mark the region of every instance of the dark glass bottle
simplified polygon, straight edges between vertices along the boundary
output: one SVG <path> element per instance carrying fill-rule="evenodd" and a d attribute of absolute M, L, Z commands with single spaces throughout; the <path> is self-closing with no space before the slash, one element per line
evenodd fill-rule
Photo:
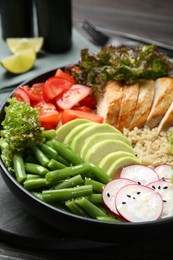
<path fill-rule="evenodd" d="M 4 40 L 9 37 L 33 37 L 34 30 L 33 29 L 33 1 L 31 0 L 0 0 L 0 7 L 1 21 L 1 25 L 2 37 Z"/>
<path fill-rule="evenodd" d="M 72 41 L 72 5 L 71 0 L 65 0 L 61 1 L 55 0 L 35 0 L 36 4 L 36 8 L 38 28 L 38 35 L 44 37 L 44 41 L 43 48 L 45 51 L 55 53 L 59 53 L 64 52 L 70 49 Z"/>

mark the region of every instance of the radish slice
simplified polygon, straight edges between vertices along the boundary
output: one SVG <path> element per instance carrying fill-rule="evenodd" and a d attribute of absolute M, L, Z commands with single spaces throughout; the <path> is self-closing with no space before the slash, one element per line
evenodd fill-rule
<path fill-rule="evenodd" d="M 162 181 L 158 181 L 151 183 L 148 185 L 146 186 L 151 188 L 160 194 L 162 198 L 163 202 L 163 210 L 161 215 L 161 219 L 162 218 L 173 216 L 173 184 L 171 182 L 167 181 Z"/>
<path fill-rule="evenodd" d="M 130 184 L 121 188 L 118 192 L 115 198 L 115 202 L 117 210 L 121 216 L 125 219 L 130 222 L 141 222 L 152 221 L 157 220 L 160 216 L 162 212 L 163 204 L 162 198 L 159 193 L 155 192 L 152 188 L 141 185 L 135 184 Z"/>
<path fill-rule="evenodd" d="M 171 178 L 173 175 L 173 165 L 165 164 L 161 165 L 158 166 L 154 169 L 158 175 L 160 179 Z"/>
<path fill-rule="evenodd" d="M 124 186 L 128 184 L 135 184 L 135 182 L 128 179 L 123 178 L 119 178 L 111 181 L 107 184 L 105 186 L 103 190 L 102 195 L 103 201 L 106 207 L 114 214 L 119 215 L 119 214 L 115 206 L 115 197 L 118 191 Z"/>
<path fill-rule="evenodd" d="M 121 172 L 120 174 L 120 178 L 126 178 L 134 181 L 138 183 L 139 184 L 146 185 L 152 182 L 160 180 L 159 179 L 158 174 L 152 169 L 149 167 L 148 167 L 141 165 L 129 165 L 131 166 L 124 167 Z"/>

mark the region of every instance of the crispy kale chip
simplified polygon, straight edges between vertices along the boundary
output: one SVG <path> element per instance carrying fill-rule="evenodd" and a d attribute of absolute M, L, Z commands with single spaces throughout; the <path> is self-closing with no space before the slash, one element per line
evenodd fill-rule
<path fill-rule="evenodd" d="M 5 109 L 5 118 L 1 124 L 0 137 L 0 141 L 1 157 L 4 163 L 9 171 L 13 171 L 12 160 L 13 155 L 14 151 L 22 151 L 38 143 L 42 140 L 42 130 L 40 126 L 39 120 L 39 114 L 37 109 L 30 107 L 26 102 L 21 102 L 14 98 L 8 99 L 9 105 Z"/>
<path fill-rule="evenodd" d="M 140 79 L 154 79 L 164 76 L 168 76 L 173 69 L 173 65 L 164 54 L 158 51 L 156 45 L 151 45 L 147 46 L 141 46 L 134 50 L 124 47 L 116 47 L 112 46 L 106 47 L 101 49 L 98 53 L 90 54 L 88 49 L 83 49 L 81 52 L 81 59 L 79 63 L 79 69 L 72 72 L 79 83 L 85 84 L 92 87 L 96 87 L 101 89 L 105 85 L 107 81 L 111 80 L 120 81 L 123 83 L 128 84 L 134 83 Z"/>

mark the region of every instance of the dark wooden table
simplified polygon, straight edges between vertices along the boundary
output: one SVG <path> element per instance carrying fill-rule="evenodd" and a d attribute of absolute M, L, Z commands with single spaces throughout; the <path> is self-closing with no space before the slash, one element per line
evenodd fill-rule
<path fill-rule="evenodd" d="M 73 25 L 83 36 L 87 35 L 79 28 L 82 21 L 87 20 L 92 22 L 99 27 L 131 33 L 167 43 L 173 44 L 173 1 L 169 0 L 146 0 L 144 1 L 134 0 L 73 0 Z M 152 243 L 146 248 L 145 244 L 136 246 L 137 245 L 122 246 L 124 245 L 115 245 L 114 247 L 93 249 L 77 250 L 55 250 L 27 248 L 13 245 L 2 241 L 0 236 L 0 259 L 13 259 L 11 260 L 24 259 L 28 260 L 32 259 L 36 260 L 47 259 L 87 259 L 98 259 L 102 260 L 117 259 L 148 259 L 146 260 L 155 259 L 172 259 L 171 254 L 173 254 L 173 250 L 171 244 L 155 244 L 155 247 L 152 246 Z"/>

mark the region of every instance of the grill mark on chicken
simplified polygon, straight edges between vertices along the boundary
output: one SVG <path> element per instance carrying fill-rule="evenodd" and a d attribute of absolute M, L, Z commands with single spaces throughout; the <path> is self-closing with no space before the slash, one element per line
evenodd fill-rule
<path fill-rule="evenodd" d="M 159 133 L 161 131 L 165 131 L 170 127 L 173 125 L 173 102 L 172 102 L 164 116 L 158 126 Z"/>
<path fill-rule="evenodd" d="M 154 81 L 152 80 L 142 80 L 140 81 L 139 82 L 139 94 L 137 103 L 136 107 L 135 112 L 130 125 L 129 130 L 133 130 L 135 126 L 136 127 L 140 128 L 144 127 L 146 121 L 148 116 L 153 102 L 154 94 Z"/>
<path fill-rule="evenodd" d="M 104 93 L 102 94 L 97 95 L 98 100 L 97 101 L 97 112 L 99 115 L 104 117 L 104 121 L 116 127 L 118 120 L 119 113 L 120 109 L 121 101 L 123 96 L 122 87 L 118 82 L 114 81 L 109 81 L 105 87 L 104 89 Z"/>
<path fill-rule="evenodd" d="M 173 78 L 165 77 L 161 78 L 158 78 L 155 82 L 155 91 L 153 104 L 150 112 L 146 122 L 146 125 L 151 129 L 158 126 L 158 125 L 168 109 L 173 100 Z"/>
<path fill-rule="evenodd" d="M 121 102 L 119 115 L 118 120 L 116 127 L 118 130 L 123 131 L 123 128 L 127 128 L 128 129 L 130 127 L 131 121 L 135 112 L 136 107 L 139 93 L 139 83 L 136 83 L 134 84 L 126 86 L 123 86 L 123 97 Z"/>

